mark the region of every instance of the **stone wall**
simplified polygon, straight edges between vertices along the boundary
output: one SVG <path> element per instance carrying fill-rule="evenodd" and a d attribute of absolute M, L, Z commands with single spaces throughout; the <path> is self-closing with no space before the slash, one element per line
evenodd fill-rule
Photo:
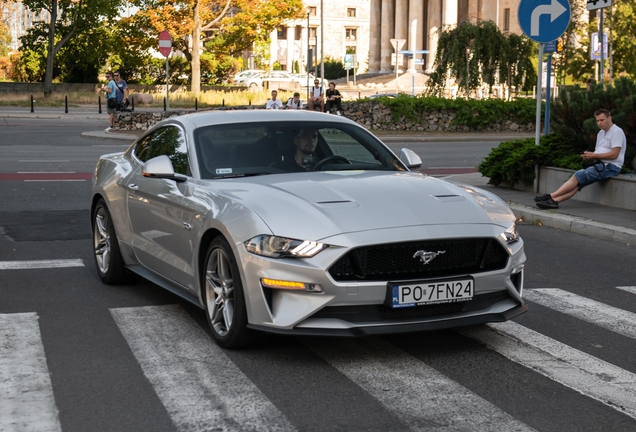
<path fill-rule="evenodd" d="M 421 118 L 414 120 L 409 120 L 403 117 L 396 122 L 392 117 L 390 108 L 379 102 L 368 101 L 364 102 L 342 103 L 342 114 L 368 129 L 423 132 L 468 132 L 472 129 L 468 127 L 451 125 L 456 115 L 454 111 L 435 111 L 425 112 Z M 115 126 L 122 130 L 145 130 L 164 118 L 195 112 L 191 110 L 179 110 L 181 111 L 157 112 L 145 112 L 141 111 L 120 113 L 116 115 Z M 487 127 L 484 131 L 499 132 L 515 132 L 526 133 L 535 131 L 534 123 L 520 124 L 510 119 L 503 119 Z M 263 109 L 259 106 L 239 106 L 237 107 L 227 107 L 224 109 Z"/>

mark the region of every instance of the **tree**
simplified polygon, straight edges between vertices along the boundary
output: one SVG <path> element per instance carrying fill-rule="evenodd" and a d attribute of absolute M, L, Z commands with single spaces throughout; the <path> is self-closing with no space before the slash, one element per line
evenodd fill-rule
<path fill-rule="evenodd" d="M 133 0 L 134 4 L 142 10 L 135 16 L 138 23 L 147 25 L 147 30 L 157 34 L 163 30 L 168 30 L 172 36 L 174 49 L 182 51 L 191 64 L 191 90 L 196 93 L 200 90 L 200 44 L 205 47 L 212 46 L 217 50 L 214 54 L 233 55 L 246 49 L 259 42 L 267 39 L 272 31 L 285 20 L 293 18 L 302 18 L 303 0 Z M 212 45 L 205 42 L 214 41 Z"/>
<path fill-rule="evenodd" d="M 612 28 L 613 52 L 613 70 L 619 73 L 624 72 L 631 77 L 636 78 L 636 53 L 634 50 L 634 41 L 636 38 L 636 12 L 633 0 L 620 0 L 614 2 L 612 8 Z"/>
<path fill-rule="evenodd" d="M 37 43 L 41 40 L 47 40 L 47 52 L 44 82 L 44 94 L 49 95 L 52 91 L 52 85 L 55 59 L 59 51 L 71 38 L 89 31 L 100 21 L 112 21 L 119 15 L 120 9 L 124 4 L 125 0 L 23 0 L 24 5 L 31 10 L 47 10 L 50 14 L 50 23 L 39 22 L 29 31 L 31 40 Z"/>
<path fill-rule="evenodd" d="M 11 36 L 8 25 L 4 21 L 0 20 L 0 57 L 4 57 L 8 55 L 10 43 L 11 43 Z"/>
<path fill-rule="evenodd" d="M 446 85 L 447 77 L 454 79 L 467 96 L 474 90 L 484 83 L 491 87 L 498 82 L 507 82 L 518 86 L 524 83 L 531 82 L 534 75 L 534 70 L 528 57 L 532 49 L 532 42 L 524 36 L 504 36 L 493 21 L 484 21 L 474 24 L 467 21 L 453 27 L 449 27 L 441 32 L 435 57 L 435 71 L 431 74 L 429 82 L 430 94 L 439 95 Z"/>

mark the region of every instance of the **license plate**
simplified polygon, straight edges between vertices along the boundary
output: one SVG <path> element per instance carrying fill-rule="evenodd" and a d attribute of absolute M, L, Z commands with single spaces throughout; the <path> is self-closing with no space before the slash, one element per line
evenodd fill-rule
<path fill-rule="evenodd" d="M 397 284 L 394 283 L 390 284 L 391 292 L 391 302 L 392 308 L 404 308 L 427 304 L 451 303 L 471 300 L 474 294 L 474 279 L 454 279 L 456 280 L 436 281 L 427 281 L 411 283 Z"/>

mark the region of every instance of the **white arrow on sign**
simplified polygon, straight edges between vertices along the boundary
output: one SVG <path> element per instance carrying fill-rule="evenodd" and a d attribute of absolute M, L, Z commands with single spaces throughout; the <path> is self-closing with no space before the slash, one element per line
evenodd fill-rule
<path fill-rule="evenodd" d="M 533 11 L 531 15 L 531 36 L 539 36 L 540 33 L 539 28 L 539 21 L 541 16 L 548 14 L 551 16 L 551 22 L 552 22 L 568 10 L 564 6 L 560 4 L 558 0 L 552 0 L 552 3 L 548 5 L 541 5 L 536 7 Z"/>

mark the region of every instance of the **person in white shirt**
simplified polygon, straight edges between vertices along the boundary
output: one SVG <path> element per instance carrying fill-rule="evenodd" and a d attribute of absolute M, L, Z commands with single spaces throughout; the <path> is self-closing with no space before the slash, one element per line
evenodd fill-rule
<path fill-rule="evenodd" d="M 576 171 L 573 176 L 554 192 L 550 194 L 540 195 L 534 198 L 537 206 L 542 209 L 559 209 L 559 203 L 571 198 L 585 186 L 620 174 L 626 149 L 626 137 L 622 129 L 612 122 L 611 113 L 605 109 L 599 109 L 594 114 L 599 130 L 594 152 L 586 151 L 580 155 L 585 161 L 594 161 L 589 167 Z"/>
<path fill-rule="evenodd" d="M 324 92 L 323 88 L 318 80 L 314 80 L 314 87 L 310 88 L 309 103 L 309 109 L 313 111 L 314 109 L 314 104 L 319 103 L 321 108 L 321 112 L 324 112 L 325 103 L 324 96 Z"/>
<path fill-rule="evenodd" d="M 300 94 L 296 91 L 293 96 L 293 98 L 289 98 L 286 105 L 286 109 L 297 109 L 295 110 L 303 109 L 303 104 L 301 100 L 300 99 Z"/>
<path fill-rule="evenodd" d="M 275 110 L 279 109 L 283 109 L 283 103 L 281 100 L 277 99 L 277 90 L 272 90 L 271 95 L 271 99 L 268 100 L 266 104 L 266 109 L 275 109 Z"/>

